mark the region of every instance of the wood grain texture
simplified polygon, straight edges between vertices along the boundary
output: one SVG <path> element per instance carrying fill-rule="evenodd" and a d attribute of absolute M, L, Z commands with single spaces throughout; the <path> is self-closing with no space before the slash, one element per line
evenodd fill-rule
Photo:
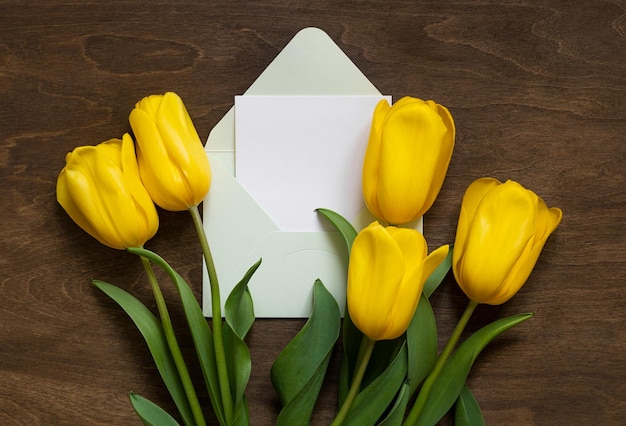
<path fill-rule="evenodd" d="M 139 262 L 128 254 L 103 247 L 75 226 L 55 201 L 55 182 L 67 152 L 79 145 L 95 144 L 130 130 L 127 119 L 131 107 L 143 96 L 168 90 L 179 92 L 204 138 L 242 93 L 300 29 L 313 25 L 325 30 L 381 91 L 397 98 L 407 95 L 436 100 L 450 108 L 459 130 L 455 152 L 441 195 L 425 219 L 426 237 L 432 247 L 453 241 L 461 195 L 469 183 L 481 176 L 518 180 L 564 212 L 564 221 L 548 242 L 527 285 L 514 299 L 500 307 L 479 306 L 469 331 L 505 315 L 533 311 L 536 317 L 501 336 L 481 355 L 469 380 L 489 425 L 622 425 L 626 414 L 626 285 L 626 5 L 622 0 L 346 1 L 101 1 L 72 2 L 0 1 L 0 271 L 0 425 L 138 425 L 126 395 L 132 390 L 172 407 L 139 335 L 121 311 L 89 284 L 92 277 L 119 284 L 149 304 L 151 299 Z M 273 425 L 280 406 L 269 381 L 269 370 L 274 357 L 304 323 L 300 320 L 258 320 L 249 337 L 254 366 L 248 392 L 253 425 Z M 161 229 L 149 246 L 171 262 L 200 292 L 201 258 L 188 215 L 161 212 Z M 466 301 L 450 276 L 433 298 L 441 340 L 448 336 Z M 336 380 L 326 383 L 313 424 L 327 424 L 333 416 Z M 193 351 L 176 302 L 170 304 L 186 353 Z M 337 372 L 337 357 L 330 367 Z"/>

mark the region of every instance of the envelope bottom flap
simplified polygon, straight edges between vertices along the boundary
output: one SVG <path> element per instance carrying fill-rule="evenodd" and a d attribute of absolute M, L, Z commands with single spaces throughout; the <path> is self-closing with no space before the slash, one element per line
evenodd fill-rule
<path fill-rule="evenodd" d="M 320 279 L 335 298 L 340 306 L 344 306 L 348 255 L 343 241 L 338 232 L 293 233 L 277 231 L 269 233 L 255 245 L 248 245 L 245 240 L 241 241 L 232 240 L 232 245 L 225 244 L 214 254 L 214 258 L 222 291 L 225 295 L 230 292 L 252 264 L 262 258 L 262 263 L 250 281 L 249 286 L 255 306 L 256 317 L 303 317 L 310 311 L 310 293 L 316 279 Z M 205 314 L 210 315 L 210 304 L 205 300 Z"/>

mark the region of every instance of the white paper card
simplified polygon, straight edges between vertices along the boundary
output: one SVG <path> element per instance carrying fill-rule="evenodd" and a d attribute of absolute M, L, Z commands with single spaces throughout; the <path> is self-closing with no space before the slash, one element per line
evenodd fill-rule
<path fill-rule="evenodd" d="M 321 207 L 332 209 L 347 218 L 354 218 L 364 206 L 361 188 L 361 179 L 363 159 L 369 135 L 373 111 L 377 103 L 384 98 L 391 102 L 390 97 L 364 95 L 360 96 L 236 96 L 235 101 L 235 177 L 282 231 L 312 232 L 331 229 L 328 224 L 314 210 Z"/>

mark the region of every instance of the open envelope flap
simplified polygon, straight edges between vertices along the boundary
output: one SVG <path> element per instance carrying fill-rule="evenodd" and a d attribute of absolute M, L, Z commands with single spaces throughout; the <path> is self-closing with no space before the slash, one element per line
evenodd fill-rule
<path fill-rule="evenodd" d="M 293 38 L 246 91 L 243 95 L 381 95 L 376 88 L 325 32 L 317 28 L 305 28 L 297 33 Z M 234 174 L 235 128 L 234 108 L 231 108 L 210 132 L 205 148 L 207 152 L 216 154 Z"/>
<path fill-rule="evenodd" d="M 297 94 L 320 95 L 375 95 L 380 93 L 376 88 L 325 32 L 317 28 L 305 28 L 297 33 L 281 52 L 246 91 L 245 95 L 292 95 Z M 337 92 L 340 87 L 341 93 Z"/>

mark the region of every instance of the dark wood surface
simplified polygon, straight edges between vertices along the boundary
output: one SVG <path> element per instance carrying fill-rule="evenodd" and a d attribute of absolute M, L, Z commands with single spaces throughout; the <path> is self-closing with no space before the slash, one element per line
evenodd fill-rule
<path fill-rule="evenodd" d="M 149 94 L 176 91 L 182 96 L 203 139 L 232 105 L 234 95 L 241 94 L 299 30 L 312 25 L 325 30 L 384 94 L 432 99 L 450 108 L 459 132 L 449 174 L 438 200 L 425 219 L 425 233 L 431 247 L 453 241 L 462 192 L 475 177 L 488 176 L 519 181 L 565 212 L 563 222 L 547 244 L 527 285 L 514 299 L 500 307 L 480 306 L 468 331 L 504 316 L 533 310 L 535 317 L 501 336 L 481 354 L 469 380 L 489 425 L 622 425 L 626 414 L 625 316 L 626 294 L 626 5 L 622 0 L 528 1 L 288 1 L 171 1 L 144 2 L 108 0 L 83 2 L 0 2 L 0 273 L 0 425 L 139 425 L 126 396 L 132 390 L 172 408 L 140 335 L 120 309 L 89 284 L 94 277 L 123 286 L 152 307 L 150 293 L 140 265 L 133 256 L 101 246 L 74 224 L 55 201 L 55 182 L 67 152 L 79 145 L 95 144 L 130 130 L 126 117 L 136 101 Z M 254 426 L 274 424 L 280 406 L 269 381 L 269 369 L 275 356 L 302 325 L 302 320 L 257 320 L 249 337 L 254 367 L 247 393 Z M 147 245 L 170 261 L 200 292 L 201 260 L 189 215 L 161 212 L 160 233 Z M 433 298 L 441 340 L 448 336 L 466 301 L 450 276 Z M 313 424 L 328 424 L 334 411 L 335 379 L 327 380 Z M 177 304 L 171 303 L 186 353 L 192 350 Z M 330 369 L 336 373 L 336 357 Z"/>

